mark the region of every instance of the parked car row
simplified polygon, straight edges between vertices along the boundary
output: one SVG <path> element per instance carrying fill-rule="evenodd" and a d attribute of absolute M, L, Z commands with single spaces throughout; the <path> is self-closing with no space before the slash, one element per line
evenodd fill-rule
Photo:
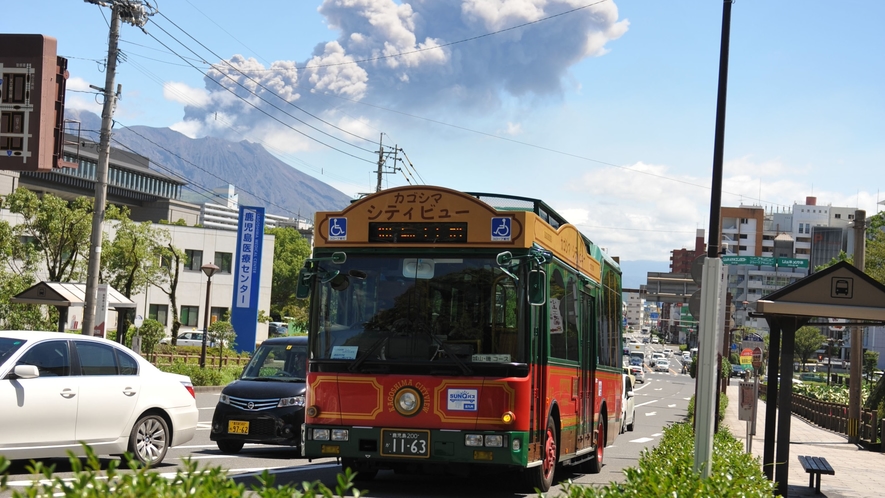
<path fill-rule="evenodd" d="M 109 340 L 85 335 L 32 331 L 0 331 L 0 454 L 10 460 L 67 457 L 68 451 L 80 456 L 86 453 L 80 442 L 88 444 L 99 455 L 121 455 L 127 452 L 144 465 L 153 466 L 163 461 L 169 447 L 183 445 L 195 436 L 198 416 L 193 385 L 188 376 L 163 372 L 127 348 Z"/>

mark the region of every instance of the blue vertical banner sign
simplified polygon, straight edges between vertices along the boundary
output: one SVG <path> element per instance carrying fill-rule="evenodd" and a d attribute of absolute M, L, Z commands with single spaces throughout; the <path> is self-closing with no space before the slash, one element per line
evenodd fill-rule
<path fill-rule="evenodd" d="M 236 342 L 235 349 L 239 352 L 254 351 L 257 335 L 257 325 L 264 226 L 265 210 L 259 207 L 240 206 L 237 239 L 237 248 L 234 269 L 234 279 L 233 300 L 231 310 L 231 322 L 236 334 Z"/>

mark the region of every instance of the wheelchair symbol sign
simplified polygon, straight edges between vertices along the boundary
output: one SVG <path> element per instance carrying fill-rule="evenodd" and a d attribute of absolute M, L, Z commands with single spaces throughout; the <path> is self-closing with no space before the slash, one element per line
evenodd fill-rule
<path fill-rule="evenodd" d="M 511 241 L 511 218 L 507 217 L 493 217 L 491 227 L 491 241 Z"/>
<path fill-rule="evenodd" d="M 328 240 L 333 241 L 343 241 L 347 240 L 347 219 L 343 217 L 333 218 L 335 217 L 329 219 L 328 234 Z"/>

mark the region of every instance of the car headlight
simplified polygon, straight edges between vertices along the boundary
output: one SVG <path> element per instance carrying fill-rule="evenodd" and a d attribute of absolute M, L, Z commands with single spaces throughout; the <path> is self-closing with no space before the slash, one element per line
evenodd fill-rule
<path fill-rule="evenodd" d="M 219 398 L 219 402 L 225 404 L 230 404 L 230 400 L 228 395 L 224 394 L 221 394 Z"/>
<path fill-rule="evenodd" d="M 293 406 L 304 407 L 305 405 L 305 400 L 304 396 L 296 396 L 294 397 L 282 398 L 278 404 L 278 407 L 282 408 L 283 407 L 289 407 Z"/>

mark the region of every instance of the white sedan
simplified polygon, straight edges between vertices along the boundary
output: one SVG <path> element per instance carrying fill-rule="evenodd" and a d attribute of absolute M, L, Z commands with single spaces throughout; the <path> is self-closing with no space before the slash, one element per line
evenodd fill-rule
<path fill-rule="evenodd" d="M 658 359 L 654 365 L 654 370 L 657 372 L 669 372 L 670 365 L 668 360 L 664 359 Z"/>
<path fill-rule="evenodd" d="M 176 343 L 177 346 L 193 346 L 200 347 L 202 346 L 203 334 L 202 332 L 185 332 L 179 334 Z M 172 340 L 171 337 L 166 337 L 160 340 L 160 344 L 172 344 Z M 215 347 L 215 342 L 211 339 L 207 341 L 207 347 Z"/>
<path fill-rule="evenodd" d="M 12 460 L 67 457 L 67 452 L 84 455 L 81 442 L 88 444 L 97 455 L 121 455 L 128 451 L 138 461 L 147 466 L 159 464 L 164 458 L 169 447 L 186 443 L 194 437 L 198 419 L 193 386 L 188 376 L 162 372 L 131 350 L 111 341 L 86 335 L 31 331 L 0 331 L 0 455 Z"/>

